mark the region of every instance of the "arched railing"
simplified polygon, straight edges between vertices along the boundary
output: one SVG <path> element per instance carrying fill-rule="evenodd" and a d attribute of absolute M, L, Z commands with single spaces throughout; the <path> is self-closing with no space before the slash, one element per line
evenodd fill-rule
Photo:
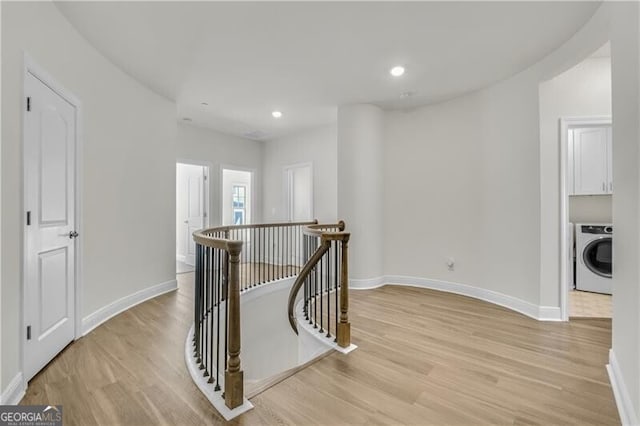
<path fill-rule="evenodd" d="M 305 250 L 308 255 L 308 260 L 298 275 L 289 295 L 288 304 L 288 315 L 290 324 L 293 330 L 298 333 L 298 319 L 295 313 L 295 307 L 300 291 L 303 290 L 302 299 L 302 314 L 305 320 L 319 333 L 329 339 L 333 339 L 340 347 L 347 348 L 350 344 L 350 324 L 348 318 L 349 293 L 348 288 L 348 242 L 351 234 L 344 232 L 345 224 L 341 221 L 331 225 L 310 225 L 303 228 Z"/>
<path fill-rule="evenodd" d="M 305 226 L 316 225 L 318 221 L 308 222 L 229 226 L 220 227 L 194 232 L 193 237 L 196 247 L 196 264 L 194 294 L 194 322 L 193 355 L 198 366 L 215 392 L 221 392 L 226 406 L 231 410 L 243 404 L 244 395 L 243 374 L 240 357 L 241 344 L 240 309 L 240 294 L 269 282 L 297 275 L 304 266 L 306 260 L 303 236 Z"/>

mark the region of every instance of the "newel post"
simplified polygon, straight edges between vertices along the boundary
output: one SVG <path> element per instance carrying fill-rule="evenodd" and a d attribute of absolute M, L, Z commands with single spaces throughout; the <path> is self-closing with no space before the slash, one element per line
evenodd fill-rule
<path fill-rule="evenodd" d="M 227 369 L 225 373 L 225 403 L 228 408 L 233 409 L 239 406 L 243 403 L 243 372 L 241 368 L 240 352 L 241 346 L 240 307 L 239 268 L 239 260 L 242 247 L 242 242 L 238 241 L 228 241 L 229 265 L 228 304 L 228 358 Z"/>
<path fill-rule="evenodd" d="M 350 324 L 348 320 L 349 291 L 348 256 L 348 243 L 349 237 L 347 234 L 342 240 L 341 274 L 340 303 L 340 313 L 339 322 L 337 328 L 337 344 L 341 347 L 345 348 L 350 346 Z"/>

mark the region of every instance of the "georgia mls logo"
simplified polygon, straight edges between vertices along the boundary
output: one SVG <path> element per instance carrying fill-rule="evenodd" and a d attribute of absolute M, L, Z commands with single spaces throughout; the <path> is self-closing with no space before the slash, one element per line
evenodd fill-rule
<path fill-rule="evenodd" d="M 9 406 L 0 406 L 0 426 L 62 426 L 62 405 L 54 406 L 50 405 L 44 406 Z"/>

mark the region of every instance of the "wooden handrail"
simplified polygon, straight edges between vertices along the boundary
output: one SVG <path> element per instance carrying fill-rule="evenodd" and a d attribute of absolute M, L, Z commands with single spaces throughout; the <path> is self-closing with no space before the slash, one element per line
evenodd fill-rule
<path fill-rule="evenodd" d="M 317 220 L 312 221 L 292 222 L 279 222 L 263 224 L 228 225 L 204 229 L 196 231 L 193 234 L 194 240 L 203 244 L 207 241 L 213 240 L 222 240 L 219 238 L 213 237 L 209 234 L 227 232 L 227 239 L 229 231 L 240 229 L 257 229 L 273 227 L 309 226 L 315 225 L 319 224 Z M 200 241 L 195 239 L 200 237 Z"/>
<path fill-rule="evenodd" d="M 309 225 L 304 228 L 303 233 L 308 236 L 314 237 L 319 239 L 320 243 L 316 250 L 310 257 L 299 274 L 290 291 L 288 302 L 288 319 L 291 326 L 295 333 L 298 334 L 297 322 L 294 310 L 295 301 L 300 290 L 318 263 L 329 250 L 333 240 L 341 244 L 341 257 L 340 262 L 341 266 L 340 287 L 340 312 L 339 321 L 336 326 L 336 341 L 338 345 L 347 348 L 350 344 L 350 324 L 348 318 L 348 308 L 349 304 L 348 291 L 348 242 L 350 238 L 350 233 L 344 232 L 345 226 L 345 222 L 341 221 L 339 223 L 330 225 L 322 224 Z M 336 229 L 340 232 L 332 232 L 327 230 Z M 336 287 L 335 291 L 339 291 Z"/>
<path fill-rule="evenodd" d="M 243 372 L 241 365 L 241 323 L 240 300 L 241 292 L 253 286 L 288 277 L 298 275 L 289 295 L 288 306 L 289 321 L 294 331 L 298 333 L 297 324 L 293 312 L 296 295 L 323 256 L 335 256 L 333 263 L 335 267 L 333 286 L 335 290 L 336 304 L 335 334 L 337 344 L 344 347 L 350 346 L 350 326 L 348 320 L 348 286 L 347 245 L 350 236 L 343 221 L 333 224 L 320 224 L 315 220 L 306 222 L 286 222 L 267 224 L 223 226 L 196 231 L 192 234 L 196 245 L 196 286 L 194 320 L 194 356 L 205 376 L 210 375 L 209 383 L 215 383 L 215 391 L 221 391 L 218 376 L 223 370 L 219 368 L 219 355 L 223 344 L 224 395 L 225 404 L 230 410 L 242 405 L 244 397 Z M 303 253 L 312 247 L 303 248 L 303 235 L 320 244 L 309 259 L 304 259 Z M 273 271 L 255 281 L 247 280 L 256 275 L 247 272 L 247 265 L 251 265 Z M 274 255 L 289 259 L 299 259 L 292 263 L 266 264 L 264 259 Z M 275 234 L 279 239 L 274 246 L 269 239 L 265 245 L 265 239 Z M 338 274 L 340 278 L 339 322 L 338 317 Z M 226 314 L 220 319 L 220 308 L 224 302 Z M 295 235 L 298 243 L 289 245 Z M 243 248 L 244 241 L 248 243 L 245 254 Z M 338 253 L 342 253 L 342 261 L 338 262 Z M 341 274 L 337 273 L 337 265 L 341 265 Z M 279 251 L 274 251 L 271 247 L 279 247 Z M 262 247 L 259 243 L 258 234 L 262 240 Z M 224 340 L 219 340 L 224 331 Z M 256 240 L 259 244 L 248 244 Z M 255 267 L 248 272 L 256 272 Z M 217 315 L 214 319 L 214 308 Z M 217 329 L 214 334 L 214 323 Z"/>
<path fill-rule="evenodd" d="M 294 312 L 294 308 L 295 300 L 300 289 L 317 263 L 330 248 L 330 242 L 328 240 L 322 242 L 307 262 L 299 274 L 290 291 L 288 302 L 288 316 L 290 325 L 296 334 L 298 334 L 297 324 Z"/>

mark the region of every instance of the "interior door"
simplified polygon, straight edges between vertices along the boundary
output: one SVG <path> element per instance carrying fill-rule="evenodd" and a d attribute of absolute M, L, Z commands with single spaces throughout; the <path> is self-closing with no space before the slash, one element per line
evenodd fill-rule
<path fill-rule="evenodd" d="M 28 381 L 74 338 L 75 302 L 75 240 L 78 235 L 75 229 L 75 170 L 76 108 L 34 76 L 27 72 L 25 83 L 28 109 L 25 113 L 25 206 L 26 210 L 25 275 L 25 307 L 24 317 L 27 326 L 25 348 L 25 376 Z"/>
<path fill-rule="evenodd" d="M 186 164 L 178 164 L 177 175 L 178 189 L 178 214 L 182 216 L 182 224 L 180 224 L 183 233 L 182 238 L 183 244 L 184 262 L 190 265 L 195 265 L 195 244 L 192 237 L 193 232 L 204 228 L 206 219 L 205 192 L 206 168 L 202 166 Z"/>

